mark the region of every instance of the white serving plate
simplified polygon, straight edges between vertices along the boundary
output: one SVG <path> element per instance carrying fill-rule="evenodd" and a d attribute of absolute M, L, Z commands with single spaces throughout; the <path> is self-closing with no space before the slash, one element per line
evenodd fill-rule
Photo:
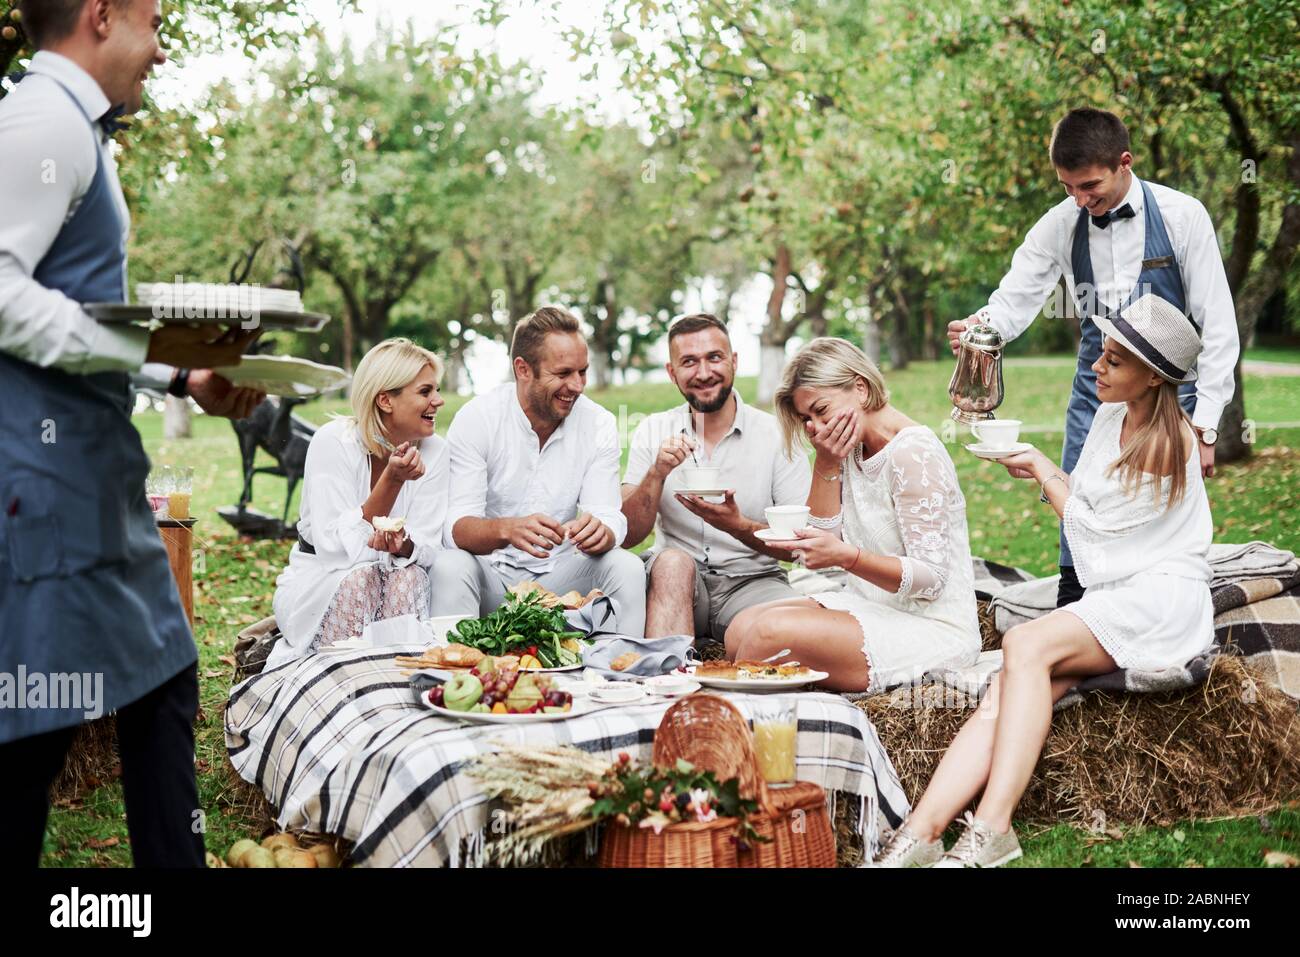
<path fill-rule="evenodd" d="M 702 686 L 711 688 L 741 692 L 764 692 L 787 691 L 800 688 L 809 684 L 817 682 L 829 677 L 828 673 L 817 671 L 811 671 L 806 675 L 783 678 L 753 679 L 730 679 L 697 675 L 693 667 L 687 673 Z"/>
<path fill-rule="evenodd" d="M 463 712 L 433 705 L 426 691 L 417 693 L 422 705 L 439 716 L 480 724 L 490 724 L 507 725 L 557 721 L 581 715 L 598 709 L 586 705 L 580 697 L 574 696 L 570 711 L 559 713 L 493 714 L 489 712 Z"/>

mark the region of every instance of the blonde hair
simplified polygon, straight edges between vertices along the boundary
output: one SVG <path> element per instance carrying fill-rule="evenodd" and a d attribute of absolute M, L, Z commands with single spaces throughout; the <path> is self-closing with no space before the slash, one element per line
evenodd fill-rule
<path fill-rule="evenodd" d="M 1187 484 L 1186 454 L 1184 448 L 1186 433 L 1183 423 L 1191 420 L 1179 401 L 1178 384 L 1163 379 L 1158 386 L 1154 408 L 1148 421 L 1133 433 L 1119 457 L 1108 468 L 1108 475 L 1118 474 L 1122 485 L 1130 495 L 1136 497 L 1145 481 L 1150 481 L 1153 500 L 1159 507 L 1162 479 L 1167 475 L 1170 480 L 1166 507 L 1173 507 L 1184 497 Z"/>
<path fill-rule="evenodd" d="M 362 445 L 372 454 L 382 456 L 391 448 L 376 400 L 380 393 L 398 393 L 415 379 L 426 366 L 433 366 L 436 378 L 441 379 L 444 367 L 441 359 L 434 353 L 405 338 L 390 338 L 378 344 L 368 351 L 356 368 L 353 377 L 351 399 L 353 418 Z"/>
<path fill-rule="evenodd" d="M 889 402 L 889 393 L 879 369 L 861 349 L 844 339 L 821 337 L 812 340 L 802 347 L 785 367 L 781 384 L 774 395 L 774 403 L 783 434 L 787 453 L 793 456 L 799 448 L 799 440 L 805 436 L 803 421 L 795 407 L 794 394 L 798 388 L 849 390 L 860 380 L 865 384 L 867 396 L 866 411 L 877 411 Z"/>

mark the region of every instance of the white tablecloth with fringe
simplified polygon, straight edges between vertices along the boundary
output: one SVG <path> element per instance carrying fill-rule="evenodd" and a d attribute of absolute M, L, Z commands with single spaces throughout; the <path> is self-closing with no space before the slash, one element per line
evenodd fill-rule
<path fill-rule="evenodd" d="M 390 647 L 311 656 L 256 675 L 233 688 L 225 712 L 225 735 L 230 758 L 239 775 L 259 788 L 277 810 L 280 827 L 336 835 L 353 842 L 352 862 L 359 866 L 476 866 L 484 862 L 484 845 L 493 835 L 488 798 L 463 770 L 469 759 L 494 749 L 493 742 L 543 746 L 571 745 L 613 761 L 624 750 L 636 759 L 649 761 L 655 731 L 670 701 L 609 708 L 560 721 L 510 725 L 470 725 L 441 717 L 424 707 L 394 661 L 395 653 L 419 650 Z M 804 692 L 798 694 L 797 777 L 822 785 L 831 801 L 858 801 L 856 818 L 866 849 L 875 852 L 882 832 L 897 827 L 910 809 L 905 793 L 872 724 L 861 710 L 835 694 Z M 745 716 L 762 695 L 726 694 Z"/>

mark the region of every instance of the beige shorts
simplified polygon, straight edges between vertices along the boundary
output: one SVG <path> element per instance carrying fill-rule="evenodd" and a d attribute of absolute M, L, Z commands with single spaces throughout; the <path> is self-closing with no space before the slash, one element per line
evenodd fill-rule
<path fill-rule="evenodd" d="M 785 571 L 778 568 L 770 572 L 741 576 L 728 576 L 704 570 L 700 563 L 696 562 L 693 610 L 695 634 L 697 638 L 710 637 L 721 643 L 730 622 L 744 609 L 769 601 L 804 597 L 790 585 Z M 649 588 L 649 575 L 656 555 L 643 555 Z"/>

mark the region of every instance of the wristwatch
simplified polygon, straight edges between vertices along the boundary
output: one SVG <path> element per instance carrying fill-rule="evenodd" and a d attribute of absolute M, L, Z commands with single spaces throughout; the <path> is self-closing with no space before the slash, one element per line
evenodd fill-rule
<path fill-rule="evenodd" d="M 188 382 L 190 370 L 186 368 L 177 368 L 167 389 L 167 393 L 178 398 L 186 398 L 188 395 Z"/>
<path fill-rule="evenodd" d="M 1197 428 L 1196 430 L 1202 443 L 1212 446 L 1216 443 L 1218 435 L 1217 429 L 1210 427 L 1205 428 Z"/>

